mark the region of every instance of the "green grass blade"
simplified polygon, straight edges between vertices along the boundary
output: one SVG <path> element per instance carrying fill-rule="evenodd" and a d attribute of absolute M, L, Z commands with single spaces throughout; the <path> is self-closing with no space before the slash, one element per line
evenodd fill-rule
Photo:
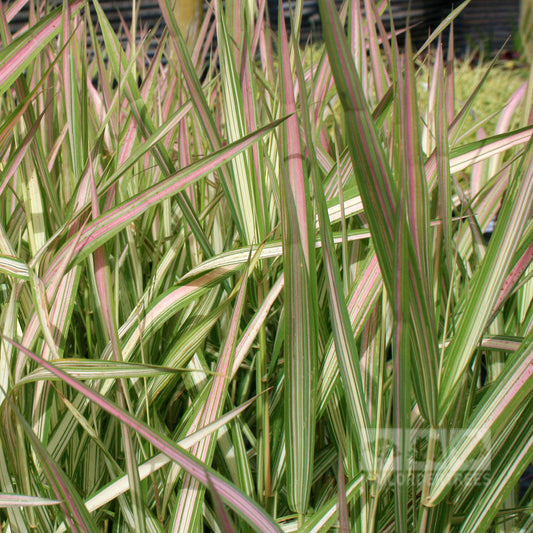
<path fill-rule="evenodd" d="M 408 196 L 407 183 L 403 182 L 401 193 L 396 234 L 397 251 L 395 264 L 396 276 L 394 304 L 393 308 L 394 320 L 393 345 L 393 386 L 394 400 L 393 404 L 394 442 L 394 458 L 395 464 L 394 471 L 395 493 L 395 519 L 397 531 L 407 533 L 408 529 L 409 487 L 409 459 L 411 415 L 411 346 L 409 312 L 410 301 L 412 292 L 409 277 L 407 211 L 406 204 Z"/>
<path fill-rule="evenodd" d="M 431 33 L 431 34 L 426 41 L 418 50 L 413 59 L 416 59 L 429 47 L 432 42 L 438 38 L 442 33 L 467 6 L 470 2 L 470 0 L 464 0 L 461 4 L 451 11 L 449 15 L 447 15 Z"/>
<path fill-rule="evenodd" d="M 473 280 L 466 302 L 466 306 L 454 336 L 446 350 L 440 392 L 441 417 L 447 412 L 459 392 L 457 388 L 460 378 L 470 361 L 472 354 L 486 327 L 511 266 L 511 261 L 517 249 L 528 218 L 533 200 L 533 141 L 529 142 L 525 156 L 516 171 L 513 181 L 507 191 L 495 230 L 482 263 Z"/>
<path fill-rule="evenodd" d="M 52 505 L 56 505 L 61 502 L 58 500 L 54 500 L 50 499 L 31 496 L 16 494 L 10 494 L 0 493 L 0 507 L 24 507 L 31 506 Z"/>
<path fill-rule="evenodd" d="M 93 533 L 96 529 L 96 524 L 86 509 L 75 487 L 72 482 L 58 466 L 46 450 L 18 409 L 13 403 L 9 401 L 9 405 L 36 453 L 39 458 L 43 469 L 52 488 L 60 502 L 60 506 L 73 532 L 80 532 Z"/>
<path fill-rule="evenodd" d="M 221 67 L 221 74 L 222 94 L 224 106 L 227 111 L 227 125 L 229 142 L 235 141 L 241 138 L 247 133 L 246 129 L 244 112 L 243 91 L 239 74 L 237 70 L 232 49 L 236 49 L 233 42 L 228 34 L 224 16 L 217 16 L 219 48 Z M 244 151 L 233 159 L 231 163 L 234 171 L 230 174 L 234 177 L 233 189 L 235 193 L 235 208 L 238 212 L 240 224 L 244 232 L 244 244 L 252 244 L 258 241 L 256 223 L 254 213 L 254 206 L 256 202 L 253 184 L 255 180 L 254 170 L 251 164 L 251 151 Z"/>
<path fill-rule="evenodd" d="M 394 240 L 394 245 L 400 248 L 406 247 L 410 272 L 402 280 L 398 278 L 402 263 L 397 256 L 395 272 L 394 297 L 390 297 L 396 319 L 400 319 L 400 309 L 405 298 L 411 311 L 411 318 L 407 324 L 402 316 L 406 333 L 398 331 L 402 339 L 412 337 L 412 356 L 413 378 L 412 382 L 416 397 L 427 416 L 434 422 L 437 409 L 437 370 L 436 319 L 434 313 L 432 249 L 429 219 L 430 201 L 427 182 L 422 163 L 421 142 L 419 127 L 420 116 L 418 109 L 413 62 L 409 59 L 412 55 L 409 30 L 406 36 L 406 61 L 401 60 L 394 34 L 393 37 L 393 50 L 396 69 L 395 76 L 397 88 L 396 110 L 397 119 L 394 125 L 397 146 L 395 172 L 401 176 L 400 187 L 404 203 L 403 213 L 398 215 L 399 233 Z M 407 415 L 409 402 L 404 396 L 403 407 L 404 424 L 408 419 Z M 399 288 L 411 284 L 411 299 Z M 400 350 L 405 354 L 408 346 L 404 345 Z M 406 216 L 406 227 L 400 218 Z M 399 383 L 403 382 L 406 378 L 402 376 Z"/>
<path fill-rule="evenodd" d="M 359 335 L 372 309 L 382 292 L 383 282 L 376 257 L 374 254 L 368 261 L 367 265 L 361 269 L 361 275 L 356 278 L 347 299 L 347 309 L 351 326 L 355 338 Z M 325 409 L 339 372 L 338 356 L 336 352 L 335 337 L 334 334 L 329 342 L 321 368 L 318 386 L 318 416 L 322 415 Z"/>
<path fill-rule="evenodd" d="M 84 395 L 97 405 L 128 426 L 181 466 L 185 471 L 192 475 L 205 485 L 208 485 L 207 472 L 209 472 L 210 480 L 226 503 L 259 531 L 266 533 L 270 532 L 280 533 L 280 528 L 264 510 L 260 508 L 252 501 L 241 493 L 236 487 L 209 467 L 199 461 L 169 439 L 157 433 L 141 421 L 108 400 L 101 395 L 70 376 L 17 343 L 4 337 L 7 341 L 12 343 L 15 347 L 27 356 L 54 374 L 67 384 Z"/>
<path fill-rule="evenodd" d="M 244 404 L 226 413 L 214 422 L 199 429 L 195 432 L 176 443 L 184 449 L 189 449 L 195 444 L 209 435 L 217 431 L 245 410 L 255 401 L 255 397 Z M 92 512 L 112 501 L 129 489 L 128 475 L 124 475 L 105 486 L 100 491 L 85 502 L 87 509 Z M 171 462 L 171 459 L 161 452 L 147 461 L 138 466 L 139 476 L 142 481 Z M 58 528 L 57 533 L 64 533 L 66 529 L 63 525 Z"/>
<path fill-rule="evenodd" d="M 394 298 L 394 271 L 393 267 L 394 247 L 393 243 L 394 227 L 398 205 L 398 187 L 374 123 L 359 76 L 355 70 L 334 4 L 329 0 L 319 0 L 326 45 L 336 85 L 345 115 L 346 133 L 356 176 L 385 285 L 390 299 Z M 419 263 L 415 254 L 416 247 L 412 241 L 409 245 L 409 257 L 412 271 L 411 278 L 416 282 L 414 286 L 415 294 L 411 301 L 410 312 L 413 336 L 413 356 L 421 374 L 421 379 L 414 383 L 427 383 L 427 386 L 416 387 L 415 392 L 421 410 L 426 418 L 433 423 L 437 422 L 438 403 L 436 399 L 437 379 L 436 370 L 437 354 L 435 338 L 432 334 L 434 325 L 427 295 L 427 273 L 423 272 L 424 265 Z M 413 131 L 406 131 L 403 135 L 413 136 Z"/>
<path fill-rule="evenodd" d="M 315 512 L 306 522 L 304 526 L 298 530 L 302 533 L 320 533 L 333 527 L 338 518 L 338 497 L 336 495 L 318 509 Z M 346 499 L 350 502 L 354 500 L 358 495 L 364 482 L 364 476 L 358 476 L 357 478 L 346 484 Z"/>
<path fill-rule="evenodd" d="M 474 493 L 469 493 L 467 497 L 461 494 L 461 499 L 467 503 L 469 512 L 461 526 L 460 533 L 466 533 L 472 531 L 485 531 L 489 529 L 494 520 L 498 521 L 498 512 L 502 507 L 506 498 L 513 496 L 513 492 L 520 483 L 520 479 L 533 459 L 533 441 L 530 429 L 533 422 L 533 415 L 530 402 L 525 407 L 511 434 L 506 436 L 505 442 L 498 454 L 490 453 L 490 464 L 482 474 L 490 479 L 484 484 L 478 483 L 474 489 Z"/>
<path fill-rule="evenodd" d="M 29 271 L 27 266 L 23 260 L 10 256 L 0 255 L 0 272 L 6 275 L 12 276 L 18 279 L 29 280 Z"/>
<path fill-rule="evenodd" d="M 454 485 L 454 477 L 459 472 L 468 468 L 475 457 L 482 453 L 490 458 L 491 448 L 495 443 L 492 439 L 507 427 L 515 427 L 516 421 L 514 415 L 526 401 L 530 399 L 530 392 L 533 385 L 533 348 L 531 342 L 533 338 L 531 333 L 523 342 L 520 349 L 512 355 L 506 363 L 505 368 L 494 385 L 486 394 L 467 426 L 449 446 L 435 474 L 426 503 L 428 505 L 434 505 L 442 500 Z M 524 446 L 528 446 L 527 441 L 522 441 Z"/>

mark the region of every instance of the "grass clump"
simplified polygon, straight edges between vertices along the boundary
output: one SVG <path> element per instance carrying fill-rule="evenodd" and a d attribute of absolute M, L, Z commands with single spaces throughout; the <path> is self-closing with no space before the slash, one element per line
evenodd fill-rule
<path fill-rule="evenodd" d="M 347 34 L 332 1 L 319 0 L 326 47 L 301 52 L 297 45 L 301 4 L 297 4 L 289 37 L 283 23 L 274 35 L 265 24 L 265 3 L 213 2 L 195 43 L 182 38 L 169 1 L 160 2 L 167 29 L 151 55 L 151 35 L 123 46 L 95 0 L 96 27 L 82 1 L 66 2 L 14 37 L 4 23 L 0 59 L 0 285 L 2 289 L 0 361 L 0 520 L 5 531 L 350 531 L 481 531 L 531 528 L 531 489 L 520 491 L 517 483 L 532 460 L 532 234 L 533 164 L 530 81 L 490 109 L 475 107 L 490 77 L 461 94 L 457 80 L 462 69 L 436 45 L 420 66 L 424 50 L 398 49 L 395 36 L 385 34 L 376 5 L 350 1 L 340 13 L 349 20 Z M 497 216 L 490 242 L 482 234 Z M 13 13 L 2 5 L 0 15 L 5 22 Z"/>

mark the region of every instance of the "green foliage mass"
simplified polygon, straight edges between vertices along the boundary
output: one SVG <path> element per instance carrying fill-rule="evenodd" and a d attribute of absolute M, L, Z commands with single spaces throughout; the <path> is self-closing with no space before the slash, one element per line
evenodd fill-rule
<path fill-rule="evenodd" d="M 261 2 L 214 1 L 196 36 L 181 37 L 171 0 L 160 0 L 165 26 L 161 40 L 135 23 L 116 34 L 97 1 L 93 2 L 97 23 L 88 16 L 86 1 L 75 0 L 31 17 L 29 27 L 12 36 L 6 23 L 21 3 L 0 6 L 0 530 L 15 532 L 300 532 L 497 532 L 533 530 L 533 487 L 518 483 L 533 459 L 533 218 L 533 82 L 528 70 L 446 59 L 435 33 L 428 49 L 401 48 L 380 22 L 388 3 L 348 1 L 338 14 L 333 0 L 319 0 L 325 43 L 305 50 L 297 47 L 303 2 L 296 2 L 289 37 L 283 24 L 275 34 L 267 27 Z M 460 4 L 437 32 L 442 32 L 465 4 Z M 485 232 L 497 218 L 490 241 Z"/>

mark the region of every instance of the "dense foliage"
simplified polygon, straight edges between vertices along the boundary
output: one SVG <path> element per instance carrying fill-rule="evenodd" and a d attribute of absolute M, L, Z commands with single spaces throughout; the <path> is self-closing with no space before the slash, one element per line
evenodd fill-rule
<path fill-rule="evenodd" d="M 303 3 L 297 1 L 289 36 L 282 20 L 274 35 L 265 23 L 265 1 L 213 0 L 196 40 L 182 37 L 168 0 L 160 2 L 167 27 L 160 41 L 132 26 L 115 34 L 96 0 L 97 25 L 92 23 L 84 0 L 74 0 L 32 21 L 20 34 L 11 35 L 7 23 L 17 7 L 0 4 L 0 330 L 0 527 L 7 532 L 114 531 L 118 532 L 275 531 L 532 531 L 533 488 L 520 491 L 519 480 L 533 459 L 533 280 L 533 148 L 532 143 L 533 79 L 510 86 L 497 61 L 483 67 L 456 63 L 452 51 L 443 51 L 439 37 L 464 3 L 441 25 L 419 51 L 401 47 L 380 21 L 388 3 L 348 1 L 339 14 L 332 0 L 320 0 L 325 47 L 297 47 Z M 493 77 L 508 88 L 504 98 L 482 92 Z"/>

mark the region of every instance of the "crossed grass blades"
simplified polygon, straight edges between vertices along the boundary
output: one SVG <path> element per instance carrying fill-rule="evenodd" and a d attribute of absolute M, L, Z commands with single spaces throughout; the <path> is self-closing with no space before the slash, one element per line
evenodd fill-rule
<path fill-rule="evenodd" d="M 33 2 L 29 26 L 12 36 L 8 23 L 23 3 L 1 3 L 0 98 L 0 520 L 4 531 L 226 531 L 531 531 L 532 488 L 520 492 L 517 484 L 533 456 L 532 236 L 533 150 L 530 142 L 533 84 L 527 73 L 499 100 L 491 99 L 490 83 L 503 84 L 499 62 L 477 67 L 455 61 L 452 47 L 444 51 L 439 39 L 467 2 L 457 7 L 420 50 L 398 46 L 396 29 L 384 30 L 387 2 L 347 2 L 339 12 L 331 0 L 319 0 L 325 46 L 298 47 L 303 3 L 296 2 L 289 35 L 282 18 L 275 33 L 267 27 L 265 2 L 211 2 L 195 40 L 181 35 L 171 2 L 160 1 L 166 29 L 156 42 L 152 30 L 124 26 L 115 34 L 98 2 L 91 2 L 96 21 L 88 17 L 88 3 L 80 0 L 49 11 Z M 489 242 L 483 233 L 498 218 Z"/>

